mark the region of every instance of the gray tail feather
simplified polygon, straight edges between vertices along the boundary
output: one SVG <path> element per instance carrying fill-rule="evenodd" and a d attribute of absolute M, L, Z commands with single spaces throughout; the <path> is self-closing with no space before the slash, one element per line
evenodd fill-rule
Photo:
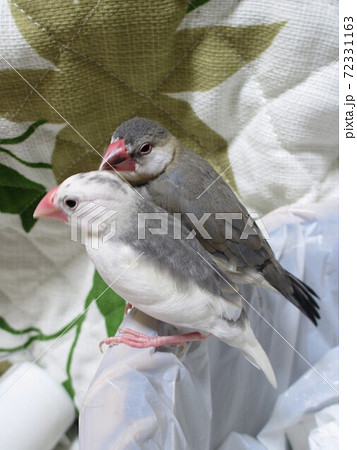
<path fill-rule="evenodd" d="M 285 273 L 291 283 L 292 291 L 287 297 L 293 304 L 297 307 L 317 326 L 317 321 L 320 317 L 318 310 L 319 306 L 315 299 L 319 299 L 318 295 L 307 285 L 303 282 L 287 271 Z"/>

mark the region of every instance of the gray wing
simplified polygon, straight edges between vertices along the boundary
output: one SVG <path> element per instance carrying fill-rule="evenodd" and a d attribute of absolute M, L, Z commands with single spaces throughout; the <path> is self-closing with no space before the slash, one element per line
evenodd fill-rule
<path fill-rule="evenodd" d="M 233 267 L 235 272 L 248 268 L 262 269 L 268 262 L 275 261 L 274 255 L 259 229 L 251 219 L 248 212 L 226 183 L 220 177 L 201 197 L 197 199 L 205 188 L 219 176 L 205 160 L 190 152 L 184 151 L 181 158 L 175 166 L 141 189 L 141 193 L 146 192 L 157 205 L 170 212 L 192 213 L 199 219 L 205 213 L 212 213 L 204 224 L 204 227 L 212 239 L 206 239 L 197 231 L 196 237 L 204 248 L 223 266 L 228 263 Z M 225 239 L 225 220 L 215 220 L 215 213 L 240 213 L 243 218 L 232 220 L 232 239 Z M 184 214 L 182 218 L 184 224 L 190 230 L 195 228 L 190 219 Z"/>
<path fill-rule="evenodd" d="M 234 283 L 219 267 L 214 261 L 211 256 L 201 245 L 197 239 L 187 239 L 190 232 L 183 224 L 181 227 L 181 239 L 174 239 L 174 217 L 168 213 L 168 234 L 154 234 L 150 233 L 149 228 L 158 225 L 149 220 L 145 221 L 145 239 L 138 239 L 138 220 L 131 221 L 136 224 L 126 232 L 121 238 L 140 252 L 145 252 L 145 256 L 150 260 L 169 270 L 174 278 L 183 286 L 188 281 L 193 281 L 200 287 L 241 307 L 241 300 L 234 287 Z M 161 212 L 165 214 L 167 212 L 148 201 L 140 204 L 138 212 Z"/>
<path fill-rule="evenodd" d="M 172 213 L 183 213 L 182 220 L 189 231 L 194 229 L 197 233 L 196 237 L 200 244 L 211 256 L 223 273 L 237 281 L 244 280 L 245 275 L 253 269 L 254 273 L 261 275 L 261 279 L 277 290 L 302 311 L 316 324 L 319 317 L 317 304 L 313 297 L 317 297 L 316 293 L 301 281 L 282 268 L 255 222 L 251 220 L 248 212 L 229 187 L 213 168 L 210 164 L 196 154 L 183 150 L 180 158 L 174 165 L 156 179 L 140 188 L 143 195 L 152 199 L 155 204 Z M 241 213 L 242 219 L 232 221 L 232 236 L 228 240 L 225 236 L 225 220 L 216 220 L 215 213 Z M 192 213 L 199 219 L 206 213 L 212 213 L 203 226 L 212 239 L 206 239 L 199 234 L 198 228 L 193 225 L 185 213 Z M 201 196 L 199 195 L 214 181 L 216 182 Z"/>

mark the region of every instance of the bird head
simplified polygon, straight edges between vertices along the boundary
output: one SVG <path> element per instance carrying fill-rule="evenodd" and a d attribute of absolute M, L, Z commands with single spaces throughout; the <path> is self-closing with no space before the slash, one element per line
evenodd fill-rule
<path fill-rule="evenodd" d="M 148 119 L 136 117 L 123 123 L 117 128 L 112 137 L 111 143 L 107 149 L 99 170 L 113 170 L 122 172 L 122 176 L 132 184 L 139 185 L 157 177 L 167 168 L 174 159 L 175 153 L 180 146 L 179 141 L 165 128 L 159 124 Z"/>
<path fill-rule="evenodd" d="M 93 172 L 75 174 L 67 179 L 61 184 L 50 191 L 43 197 L 34 212 L 34 218 L 45 218 L 61 220 L 73 224 L 81 228 L 86 227 L 86 231 L 90 231 L 88 225 L 93 224 L 96 219 L 104 231 L 109 219 L 113 220 L 114 216 L 120 216 L 125 221 L 137 197 L 133 189 L 113 172 L 105 172 L 95 171 Z"/>

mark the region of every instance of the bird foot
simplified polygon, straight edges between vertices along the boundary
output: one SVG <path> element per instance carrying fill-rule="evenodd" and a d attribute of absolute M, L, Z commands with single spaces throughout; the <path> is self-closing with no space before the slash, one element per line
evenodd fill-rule
<path fill-rule="evenodd" d="M 198 332 L 193 332 L 180 335 L 164 336 L 147 336 L 146 334 L 138 332 L 128 328 L 124 329 L 119 329 L 119 336 L 110 337 L 101 341 L 99 345 L 101 352 L 103 345 L 107 345 L 110 347 L 122 343 L 132 347 L 139 348 L 157 347 L 165 345 L 182 345 L 186 347 L 188 341 L 197 341 L 204 340 L 209 337 L 209 334 L 205 335 Z"/>

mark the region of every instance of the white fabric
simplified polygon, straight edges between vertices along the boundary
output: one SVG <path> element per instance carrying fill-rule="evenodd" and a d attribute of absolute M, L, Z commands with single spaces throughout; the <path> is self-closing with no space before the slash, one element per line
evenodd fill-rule
<path fill-rule="evenodd" d="M 0 41 L 0 53 L 6 61 L 11 64 L 11 66 L 18 70 L 23 68 L 30 69 L 51 69 L 56 70 L 55 66 L 49 61 L 43 58 L 31 47 L 18 30 L 10 10 L 10 2 L 3 0 L 0 3 L 0 31 L 2 38 Z M 7 70 L 11 67 L 0 57 L 0 70 Z M 20 8 L 15 2 L 11 2 L 14 8 Z"/>
<path fill-rule="evenodd" d="M 179 28 L 192 28 L 201 25 L 255 25 L 266 23 L 287 22 L 275 38 L 271 46 L 258 57 L 218 86 L 208 91 L 171 94 L 174 98 L 181 98 L 189 101 L 195 112 L 203 121 L 229 141 L 229 155 L 239 192 L 246 205 L 251 209 L 266 213 L 284 204 L 297 203 L 308 203 L 337 198 L 338 154 L 338 1 L 298 2 L 293 0 L 281 2 L 260 0 L 226 1 L 224 11 L 220 0 L 211 0 L 185 18 Z"/>

